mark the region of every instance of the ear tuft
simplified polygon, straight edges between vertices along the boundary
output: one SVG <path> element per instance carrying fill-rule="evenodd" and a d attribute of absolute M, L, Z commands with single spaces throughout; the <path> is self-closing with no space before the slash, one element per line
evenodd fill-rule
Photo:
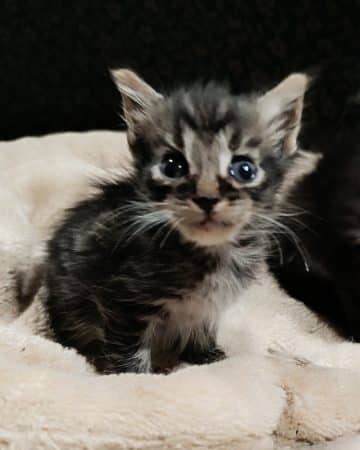
<path fill-rule="evenodd" d="M 137 121 L 140 117 L 144 115 L 151 104 L 163 98 L 162 95 L 157 92 L 148 84 L 144 81 L 134 72 L 128 69 L 118 69 L 110 71 L 113 80 L 122 97 L 124 117 L 131 133 Z"/>
<path fill-rule="evenodd" d="M 258 99 L 259 111 L 261 117 L 265 123 L 265 125 L 270 127 L 272 132 L 277 139 L 282 141 L 282 149 L 285 154 L 290 154 L 297 150 L 297 138 L 300 130 L 304 99 L 304 96 L 310 81 L 307 75 L 300 73 L 294 73 L 289 76 L 279 84 Z"/>

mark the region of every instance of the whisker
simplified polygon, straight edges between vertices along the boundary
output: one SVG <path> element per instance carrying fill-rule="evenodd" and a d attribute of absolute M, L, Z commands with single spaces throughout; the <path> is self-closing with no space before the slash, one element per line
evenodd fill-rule
<path fill-rule="evenodd" d="M 275 234 L 270 232 L 269 234 L 271 238 L 275 243 L 279 256 L 279 264 L 282 266 L 284 263 L 284 257 L 281 245 L 280 244 L 279 240 L 276 236 Z"/>
<path fill-rule="evenodd" d="M 169 221 L 169 217 L 165 213 L 161 211 L 154 211 L 143 214 L 139 214 L 135 216 L 130 218 L 125 224 L 128 223 L 129 224 L 123 231 L 121 238 L 114 247 L 113 251 L 117 251 L 116 250 L 122 241 L 122 243 L 127 243 L 134 239 L 139 234 L 147 232 L 153 228 L 161 226 Z"/>
<path fill-rule="evenodd" d="M 160 248 L 162 248 L 165 244 L 165 243 L 171 234 L 171 233 L 175 231 L 177 226 L 184 220 L 180 218 L 178 218 L 178 219 L 171 223 L 170 224 L 169 230 L 163 239 L 160 244 Z"/>
<path fill-rule="evenodd" d="M 274 229 L 278 232 L 275 228 L 280 228 L 283 232 L 284 236 L 288 237 L 295 245 L 303 261 L 305 269 L 308 273 L 310 270 L 309 266 L 304 249 L 302 248 L 300 239 L 294 231 L 284 224 L 269 216 L 264 215 L 257 213 L 255 215 L 259 218 L 269 223 L 274 226 Z"/>

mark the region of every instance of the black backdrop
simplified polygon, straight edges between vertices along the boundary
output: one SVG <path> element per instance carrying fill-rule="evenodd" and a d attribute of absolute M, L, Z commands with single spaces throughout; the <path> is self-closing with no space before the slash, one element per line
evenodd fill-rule
<path fill-rule="evenodd" d="M 228 80 L 235 92 L 246 91 L 276 82 L 293 70 L 317 70 L 318 77 L 308 97 L 309 107 L 306 116 L 307 136 L 324 138 L 338 128 L 340 122 L 351 113 L 354 106 L 349 100 L 360 88 L 360 0 L 290 0 L 286 1 L 272 0 L 192 0 L 145 1 L 129 0 L 31 0 L 0 0 L 0 139 L 9 139 L 25 135 L 35 135 L 64 130 L 79 130 L 120 127 L 121 123 L 118 115 L 120 99 L 108 75 L 107 67 L 127 66 L 135 69 L 157 88 L 168 89 L 181 83 L 199 79 Z"/>

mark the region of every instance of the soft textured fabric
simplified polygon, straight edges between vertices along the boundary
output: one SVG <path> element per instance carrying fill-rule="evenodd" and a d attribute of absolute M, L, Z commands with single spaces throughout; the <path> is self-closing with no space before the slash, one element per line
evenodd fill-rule
<path fill-rule="evenodd" d="M 42 138 L 28 138 L 0 145 L 0 168 L 2 213 L 0 217 L 0 416 L 0 448 L 23 449 L 144 449 L 205 448 L 255 450 L 290 448 L 307 448 L 311 443 L 316 450 L 350 450 L 360 448 L 360 395 L 360 346 L 342 340 L 304 306 L 285 295 L 264 268 L 250 288 L 224 316 L 220 326 L 218 340 L 230 356 L 227 360 L 211 365 L 182 367 L 170 375 L 138 375 L 130 374 L 98 376 L 81 356 L 52 342 L 45 312 L 37 297 L 28 305 L 18 305 L 15 279 L 20 276 L 29 292 L 36 276 L 36 269 L 42 262 L 44 241 L 67 207 L 95 191 L 89 181 L 95 177 L 111 177 L 114 172 L 129 170 L 129 158 L 125 137 L 120 133 L 98 132 L 96 133 L 55 135 Z"/>

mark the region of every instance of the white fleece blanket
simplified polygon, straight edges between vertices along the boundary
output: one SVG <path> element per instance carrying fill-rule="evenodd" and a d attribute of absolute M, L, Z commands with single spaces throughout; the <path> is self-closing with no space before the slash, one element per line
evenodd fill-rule
<path fill-rule="evenodd" d="M 318 450 L 360 450 L 360 346 L 340 339 L 304 306 L 285 295 L 264 269 L 252 286 L 224 316 L 220 327 L 218 340 L 230 356 L 227 360 L 207 366 L 188 366 L 168 375 L 138 375 L 130 374 L 98 376 L 77 353 L 51 341 L 45 312 L 36 296 L 27 308 L 17 304 L 16 276 L 23 280 L 24 289 L 31 293 L 38 268 L 42 261 L 43 243 L 65 208 L 92 192 L 89 179 L 95 176 L 109 176 L 113 170 L 127 170 L 129 160 L 125 138 L 122 133 L 95 132 L 80 134 L 70 133 L 38 138 L 27 138 L 8 143 L 0 143 L 0 194 L 1 204 L 0 229 L 0 448 L 17 449 L 231 449 L 263 449 L 312 448 Z"/>

